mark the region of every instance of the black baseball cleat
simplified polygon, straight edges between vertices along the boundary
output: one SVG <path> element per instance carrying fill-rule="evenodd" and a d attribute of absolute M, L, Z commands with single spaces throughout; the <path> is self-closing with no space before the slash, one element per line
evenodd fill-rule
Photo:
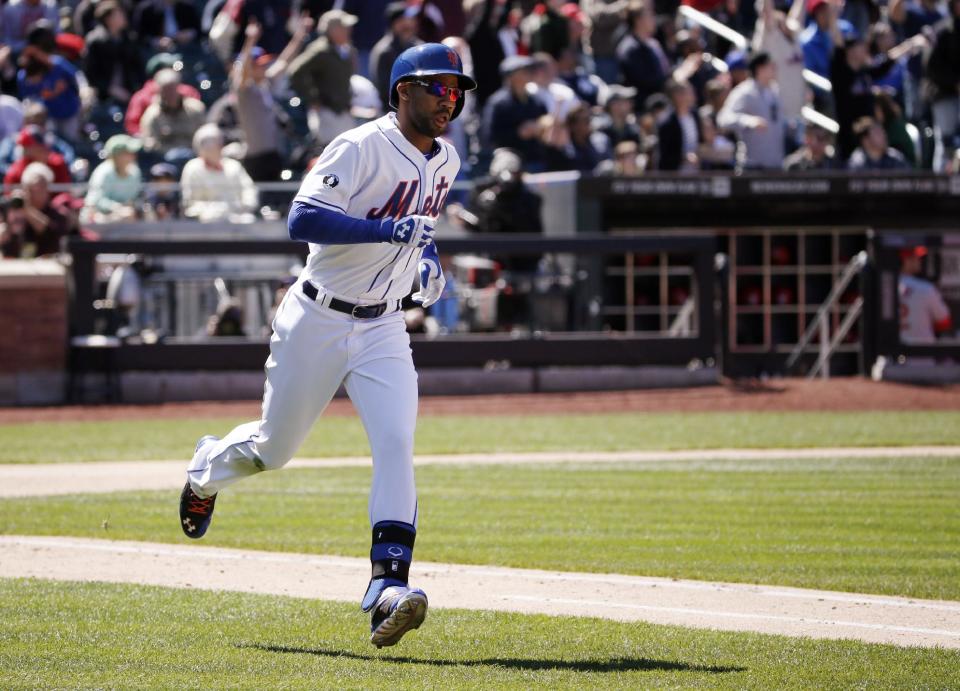
<path fill-rule="evenodd" d="M 180 514 L 181 528 L 187 537 L 195 539 L 201 538 L 206 532 L 212 519 L 216 498 L 216 494 L 206 498 L 202 498 L 194 493 L 188 480 L 183 489 L 180 500 Z"/>
<path fill-rule="evenodd" d="M 202 498 L 193 491 L 188 480 L 181 493 L 180 504 L 180 517 L 181 527 L 185 535 L 190 538 L 197 539 L 205 534 L 210 524 L 215 504 L 216 494 L 206 498 Z M 216 437 L 209 435 L 201 438 L 196 445 L 194 457 L 194 461 L 205 445 L 220 440 Z"/>

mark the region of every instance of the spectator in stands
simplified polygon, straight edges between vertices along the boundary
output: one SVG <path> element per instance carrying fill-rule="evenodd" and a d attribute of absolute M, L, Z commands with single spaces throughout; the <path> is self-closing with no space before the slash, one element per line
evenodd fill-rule
<path fill-rule="evenodd" d="M 141 172 L 137 164 L 137 154 L 141 148 L 141 142 L 125 134 L 118 134 L 110 138 L 106 143 L 103 150 L 107 158 L 93 172 L 90 178 L 86 196 L 83 216 L 93 222 L 100 223 L 131 220 L 137 217 L 142 188 Z"/>
<path fill-rule="evenodd" d="M 620 72 L 616 48 L 625 31 L 626 25 L 626 15 L 628 4 L 626 0 L 582 0 L 581 4 L 589 19 L 589 31 L 588 42 L 595 65 L 596 74 L 607 84 L 620 82 Z"/>
<path fill-rule="evenodd" d="M 170 159 L 183 159 L 192 143 L 194 134 L 204 122 L 205 114 L 204 104 L 196 99 L 184 96 L 180 93 L 181 79 L 179 74 L 171 69 L 162 69 L 155 76 L 158 91 L 151 104 L 144 113 L 141 124 L 144 141 L 144 148 L 148 151 L 164 153 Z"/>
<path fill-rule="evenodd" d="M 416 36 L 417 27 L 416 16 L 419 10 L 413 6 L 408 7 L 405 2 L 392 2 L 387 8 L 386 14 L 389 30 L 376 44 L 371 51 L 369 68 L 371 79 L 377 87 L 385 109 L 388 108 L 391 70 L 396 57 L 405 50 L 421 42 Z"/>
<path fill-rule="evenodd" d="M 8 236 L 5 240 L 4 256 L 17 256 L 25 259 L 59 253 L 60 242 L 67 232 L 66 219 L 52 206 L 49 186 L 53 181 L 53 172 L 43 163 L 33 162 L 24 170 L 20 187 L 16 195 L 23 200 L 23 213 L 22 224 L 16 217 L 11 231 L 10 211 L 8 208 Z"/>
<path fill-rule="evenodd" d="M 509 149 L 498 149 L 494 152 L 489 171 L 489 176 L 478 180 L 471 193 L 469 208 L 477 217 L 476 228 L 480 232 L 501 233 L 542 233 L 541 208 L 541 198 L 524 185 L 522 179 L 523 162 L 516 152 Z M 535 268 L 536 260 L 531 262 L 529 256 L 507 256 L 495 257 L 507 270 L 520 268 L 524 270 Z"/>
<path fill-rule="evenodd" d="M 579 64 L 574 48 L 568 46 L 562 53 L 556 64 L 557 74 L 557 80 L 570 87 L 579 99 L 591 106 L 598 105 L 601 92 L 606 89 L 607 84 Z"/>
<path fill-rule="evenodd" d="M 560 120 L 564 120 L 571 109 L 580 103 L 579 98 L 571 88 L 557 79 L 557 71 L 556 62 L 550 54 L 545 52 L 533 54 L 533 67 L 531 71 L 531 81 L 527 84 L 527 88 L 531 95 L 541 101 L 549 114 Z"/>
<path fill-rule="evenodd" d="M 28 101 L 23 104 L 21 129 L 31 125 L 36 125 L 44 132 L 43 141 L 51 151 L 62 156 L 68 168 L 73 164 L 76 158 L 75 150 L 71 144 L 48 128 L 47 110 L 43 103 L 35 101 Z M 0 175 L 5 175 L 10 166 L 17 160 L 22 157 L 22 148 L 16 143 L 21 130 L 17 131 L 0 141 Z"/>
<path fill-rule="evenodd" d="M 185 48 L 197 40 L 200 32 L 200 18 L 194 3 L 187 0 L 147 0 L 138 4 L 134 20 L 138 35 L 142 41 L 148 41 L 152 50 L 166 52 Z"/>
<path fill-rule="evenodd" d="M 759 0 L 761 12 L 757 22 L 752 41 L 754 52 L 768 52 L 776 68 L 776 77 L 783 107 L 783 116 L 792 128 L 801 123 L 801 109 L 805 105 L 807 88 L 803 77 L 804 61 L 803 47 L 799 38 L 804 14 L 804 0 L 793 0 L 788 15 L 776 9 L 774 0 Z"/>
<path fill-rule="evenodd" d="M 258 203 L 257 189 L 239 161 L 222 156 L 223 136 L 217 125 L 207 124 L 197 129 L 193 139 L 193 145 L 198 157 L 186 162 L 181 178 L 182 205 L 185 215 L 205 222 L 229 219 L 250 221 Z"/>
<path fill-rule="evenodd" d="M 21 152 L 21 157 L 11 164 L 4 177 L 4 185 L 11 186 L 20 183 L 27 168 L 34 163 L 43 163 L 46 169 L 50 171 L 52 177 L 51 182 L 66 184 L 71 183 L 71 175 L 63 156 L 51 150 L 47 142 L 47 135 L 39 125 L 27 125 L 19 133 L 16 142 Z"/>
<path fill-rule="evenodd" d="M 719 131 L 713 118 L 701 110 L 698 114 L 700 125 L 700 145 L 697 152 L 697 156 L 700 170 L 734 170 L 736 161 L 736 144 L 724 134 Z"/>
<path fill-rule="evenodd" d="M 352 39 L 353 45 L 357 50 L 358 75 L 366 79 L 370 79 L 370 52 L 386 31 L 387 27 L 387 22 L 385 14 L 389 0 L 348 0 L 339 8 L 357 17 L 357 24 L 353 30 Z M 311 7 L 309 1 L 300 6 L 302 10 L 309 9 L 311 16 L 316 22 L 325 11 L 332 9 L 336 3 L 331 3 L 327 0 L 321 0 L 316 7 Z"/>
<path fill-rule="evenodd" d="M 603 105 L 607 120 L 600 130 L 607 138 L 608 150 L 613 150 L 620 143 L 624 141 L 632 141 L 639 144 L 641 138 L 639 129 L 637 125 L 633 107 L 636 91 L 631 87 L 625 87 L 618 84 L 611 84 L 606 90 L 603 97 Z"/>
<path fill-rule="evenodd" d="M 286 113 L 279 109 L 273 97 L 273 89 L 278 79 L 283 75 L 302 48 L 304 40 L 313 28 L 313 20 L 305 13 L 297 21 L 297 25 L 291 40 L 280 55 L 275 59 L 256 45 L 262 35 L 259 24 L 252 23 L 245 28 L 246 39 L 231 74 L 231 96 L 241 137 L 246 147 L 243 163 L 244 167 L 255 181 L 274 181 L 278 179 L 284 166 L 284 138 L 280 123 L 286 118 Z M 323 77 L 317 75 L 317 84 L 323 84 Z M 211 120 L 217 122 L 211 111 Z"/>
<path fill-rule="evenodd" d="M 568 35 L 568 40 L 566 45 L 555 58 L 559 60 L 565 51 L 571 50 L 577 58 L 578 62 L 593 69 L 594 63 L 592 57 L 589 53 L 585 42 L 587 29 L 589 22 L 587 15 L 575 2 L 565 2 L 560 9 L 560 13 L 567 19 Z"/>
<path fill-rule="evenodd" d="M 19 96 L 23 100 L 41 100 L 47 108 L 50 119 L 57 132 L 69 140 L 76 141 L 79 134 L 79 115 L 81 104 L 76 68 L 61 56 L 52 54 L 55 47 L 52 30 L 44 27 L 36 28 L 31 34 L 32 42 L 23 49 L 19 59 L 20 69 L 17 75 Z"/>
<path fill-rule="evenodd" d="M 613 158 L 602 161 L 595 170 L 595 175 L 610 175 L 618 177 L 627 176 L 639 176 L 647 167 L 647 159 L 645 155 L 640 153 L 638 144 L 630 140 L 623 140 L 615 146 L 613 152 Z"/>
<path fill-rule="evenodd" d="M 678 67 L 672 72 L 672 79 L 679 82 L 687 82 L 693 87 L 695 102 L 700 101 L 704 93 L 706 85 L 710 80 L 718 76 L 718 72 L 707 59 L 704 51 L 705 45 L 699 33 L 684 30 L 677 33 Z"/>
<path fill-rule="evenodd" d="M 19 54 L 27 45 L 27 35 L 32 25 L 41 20 L 47 21 L 51 27 L 57 27 L 59 23 L 58 3 L 53 0 L 10 0 L 7 4 L 0 6 L 0 43 L 9 45 L 14 54 Z"/>
<path fill-rule="evenodd" d="M 637 91 L 635 106 L 639 111 L 648 97 L 653 94 L 661 91 L 671 72 L 671 66 L 666 54 L 654 35 L 656 30 L 656 18 L 652 7 L 643 3 L 631 6 L 627 14 L 627 23 L 630 31 L 619 43 L 617 49 L 619 64 L 626 85 L 634 87 Z"/>
<path fill-rule="evenodd" d="M 308 106 L 308 124 L 319 145 L 324 146 L 341 133 L 355 126 L 355 121 L 350 112 L 351 96 L 350 78 L 357 70 L 358 53 L 351 43 L 352 27 L 357 23 L 357 18 L 340 10 L 330 10 L 322 15 L 318 24 L 319 38 L 309 44 L 300 56 L 292 61 L 289 68 L 290 84 Z"/>
<path fill-rule="evenodd" d="M 874 100 L 875 106 L 874 117 L 882 126 L 886 132 L 889 144 L 903 155 L 908 164 L 912 167 L 916 167 L 917 159 L 913 141 L 907 129 L 907 123 L 903 116 L 902 110 L 894 98 L 892 92 L 886 89 L 874 88 Z"/>
<path fill-rule="evenodd" d="M 746 52 L 739 50 L 732 50 L 725 56 L 724 61 L 727 67 L 728 90 L 732 90 L 736 86 L 745 81 L 750 77 Z"/>
<path fill-rule="evenodd" d="M 23 123 L 23 106 L 18 98 L 0 92 L 0 141 L 19 132 Z"/>
<path fill-rule="evenodd" d="M 784 159 L 784 170 L 790 172 L 797 172 L 842 169 L 842 164 L 837 160 L 830 133 L 821 127 L 809 123 L 804 132 L 804 145 Z"/>
<path fill-rule="evenodd" d="M 182 66 L 182 56 L 178 54 L 166 53 L 158 53 L 147 60 L 146 69 L 147 80 L 139 90 L 131 97 L 124 119 L 124 127 L 128 134 L 135 137 L 140 134 L 142 116 L 160 91 L 155 79 L 155 75 L 162 69 L 174 69 L 179 62 Z M 181 83 L 177 87 L 178 93 L 185 98 L 201 100 L 201 95 L 197 89 L 190 85 Z"/>
<path fill-rule="evenodd" d="M 868 45 L 872 64 L 883 61 L 886 53 L 896 45 L 896 36 L 890 25 L 885 22 L 877 22 L 870 27 L 868 35 Z M 883 87 L 891 91 L 898 103 L 904 104 L 904 93 L 907 77 L 907 59 L 903 57 L 896 60 L 887 73 L 874 79 L 875 87 Z"/>
<path fill-rule="evenodd" d="M 851 154 L 848 164 L 848 170 L 860 172 L 887 170 L 901 170 L 908 169 L 909 165 L 899 151 L 889 147 L 886 133 L 882 125 L 871 117 L 862 117 L 854 123 L 853 132 L 860 146 Z"/>
<path fill-rule="evenodd" d="M 560 11 L 564 0 L 547 0 L 538 4 L 533 13 L 525 19 L 525 29 L 529 36 L 529 44 L 531 51 L 547 53 L 556 59 L 564 48 L 569 44 L 569 33 L 568 20 Z"/>
<path fill-rule="evenodd" d="M 835 25 L 832 34 L 835 45 L 831 68 L 833 91 L 836 109 L 836 118 L 840 126 L 838 142 L 841 157 L 847 159 L 857 145 L 853 130 L 853 124 L 858 118 L 874 115 L 874 78 L 886 75 L 898 59 L 926 46 L 926 40 L 921 33 L 882 54 L 879 61 L 872 63 L 866 41 L 857 35 L 843 36 Z"/>
<path fill-rule="evenodd" d="M 698 153 L 702 139 L 699 119 L 695 110 L 696 100 L 694 90 L 689 83 L 671 79 L 666 86 L 666 91 L 671 103 L 671 114 L 658 127 L 659 154 L 658 169 L 668 171 L 695 171 L 699 169 Z"/>
<path fill-rule="evenodd" d="M 171 218 L 177 218 L 181 216 L 180 194 L 177 186 L 178 180 L 178 172 L 176 167 L 169 163 L 161 162 L 150 167 L 150 181 L 152 185 L 146 195 L 146 206 L 147 216 L 155 220 L 163 220 Z"/>
<path fill-rule="evenodd" d="M 949 14 L 943 10 L 945 5 L 949 7 L 950 0 L 890 0 L 887 9 L 887 15 L 897 34 L 902 39 L 908 39 L 921 34 L 933 36 L 938 26 Z M 907 79 L 905 105 L 907 116 L 912 119 L 918 119 L 923 115 L 924 105 L 921 98 L 922 83 L 926 77 L 922 55 L 916 54 L 907 59 Z"/>
<path fill-rule="evenodd" d="M 552 141 L 546 138 L 547 148 L 547 166 L 549 170 L 575 170 L 590 174 L 605 159 L 607 151 L 605 144 L 606 138 L 601 134 L 593 130 L 591 113 L 587 104 L 579 103 L 570 110 L 563 122 L 563 128 L 559 129 L 556 138 Z"/>
<path fill-rule="evenodd" d="M 928 255 L 927 247 L 916 246 L 900 250 L 901 267 L 898 284 L 900 325 L 900 338 L 902 342 L 912 344 L 934 344 L 938 336 L 949 334 L 953 328 L 950 311 L 939 291 L 934 284 L 920 277 L 923 269 L 923 257 Z M 913 364 L 919 364 L 912 357 Z"/>
<path fill-rule="evenodd" d="M 15 57 L 10 46 L 3 43 L 2 38 L 0 38 L 0 92 L 16 93 L 16 70 Z M 1 13 L 3 8 L 0 8 Z"/>
<path fill-rule="evenodd" d="M 705 89 L 704 99 L 704 103 L 700 108 L 700 115 L 710 118 L 716 127 L 717 117 L 732 89 L 722 76 L 713 79 L 708 82 Z"/>
<path fill-rule="evenodd" d="M 112 100 L 125 106 L 144 80 L 144 74 L 140 57 L 140 48 L 129 32 L 126 12 L 121 5 L 113 0 L 100 0 L 94 13 L 99 25 L 86 36 L 87 53 L 84 68 L 87 78 L 101 101 Z"/>
<path fill-rule="evenodd" d="M 925 68 L 927 80 L 926 84 L 932 110 L 935 130 L 936 144 L 934 163 L 934 171 L 945 171 L 957 147 L 957 138 L 960 133 L 960 54 L 960 0 L 950 0 L 950 17 L 942 24 L 936 34 L 935 43 L 926 60 Z M 954 173 L 960 172 L 954 169 Z"/>
<path fill-rule="evenodd" d="M 72 22 L 73 31 L 80 35 L 84 36 L 95 28 L 97 23 L 94 14 L 98 0 L 81 0 L 76 6 L 73 13 Z"/>
<path fill-rule="evenodd" d="M 638 116 L 638 124 L 641 134 L 640 151 L 648 155 L 648 161 L 647 170 L 657 170 L 659 158 L 658 135 L 659 126 L 671 115 L 670 102 L 663 93 L 655 93 L 646 100 L 643 112 Z"/>
<path fill-rule="evenodd" d="M 833 58 L 835 43 L 833 36 L 834 32 L 840 32 L 840 35 L 853 35 L 854 30 L 851 24 L 845 20 L 838 18 L 838 11 L 835 4 L 829 0 L 806 0 L 806 9 L 809 20 L 807 27 L 800 33 L 800 40 L 803 50 L 805 67 L 827 79 L 831 79 L 831 62 Z"/>
<path fill-rule="evenodd" d="M 22 191 L 17 189 L 8 197 L 0 197 L 0 258 L 9 259 L 20 258 L 22 250 L 23 237 L 27 224 L 26 220 L 24 196 Z"/>
<path fill-rule="evenodd" d="M 749 63 L 751 78 L 733 89 L 718 116 L 718 125 L 723 129 L 735 132 L 739 140 L 737 163 L 741 169 L 781 169 L 784 157 L 784 123 L 782 115 L 782 104 L 775 80 L 776 68 L 768 53 L 758 53 L 752 57 Z"/>
<path fill-rule="evenodd" d="M 505 58 L 516 55 L 516 42 L 501 41 L 502 32 L 510 31 L 509 22 L 512 4 L 501 4 L 496 0 L 467 0 L 465 6 L 469 20 L 465 36 L 468 42 L 472 55 L 477 56 L 473 73 L 478 85 L 473 97 L 476 101 L 478 111 L 482 111 L 489 97 L 501 87 L 501 78 L 499 67 Z"/>
<path fill-rule="evenodd" d="M 542 171 L 544 166 L 541 138 L 542 127 L 538 120 L 548 113 L 543 103 L 530 95 L 527 86 L 531 79 L 532 59 L 520 55 L 507 58 L 501 64 L 501 75 L 504 85 L 488 100 L 482 116 L 483 142 L 488 149 L 507 148 L 512 149 L 520 155 L 528 171 Z"/>

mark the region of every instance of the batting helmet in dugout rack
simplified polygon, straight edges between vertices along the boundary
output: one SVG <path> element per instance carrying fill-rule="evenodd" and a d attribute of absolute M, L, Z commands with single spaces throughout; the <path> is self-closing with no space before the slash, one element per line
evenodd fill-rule
<path fill-rule="evenodd" d="M 396 58 L 391 71 L 389 105 L 394 109 L 398 108 L 399 101 L 397 89 L 397 84 L 405 79 L 423 76 L 454 74 L 458 80 L 458 86 L 465 91 L 476 89 L 477 85 L 475 80 L 464 73 L 461 59 L 454 50 L 438 43 L 426 43 L 405 50 Z M 451 119 L 457 118 L 464 106 L 464 98 L 459 98 Z"/>

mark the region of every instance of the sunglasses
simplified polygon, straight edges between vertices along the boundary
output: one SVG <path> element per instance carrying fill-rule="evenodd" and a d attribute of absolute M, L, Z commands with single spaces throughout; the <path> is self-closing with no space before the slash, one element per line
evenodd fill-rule
<path fill-rule="evenodd" d="M 429 95 L 442 98 L 447 97 L 452 101 L 457 101 L 462 98 L 464 94 L 464 90 L 460 88 L 447 86 L 437 82 L 431 82 L 419 80 L 409 80 L 410 83 L 422 86 Z"/>

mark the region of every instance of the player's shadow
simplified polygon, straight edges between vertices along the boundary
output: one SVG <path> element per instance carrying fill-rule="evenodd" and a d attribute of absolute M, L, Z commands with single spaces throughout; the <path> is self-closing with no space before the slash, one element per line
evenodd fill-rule
<path fill-rule="evenodd" d="M 643 658 L 613 658 L 605 660 L 587 660 L 573 661 L 542 659 L 496 658 L 453 660 L 441 660 L 421 659 L 404 656 L 383 656 L 375 654 L 360 654 L 335 650 L 255 643 L 251 644 L 236 644 L 237 648 L 252 649 L 277 653 L 314 655 L 319 657 L 340 658 L 368 661 L 380 660 L 386 662 L 443 667 L 463 666 L 468 667 L 492 666 L 526 671 L 549 670 L 568 670 L 578 672 L 676 671 L 681 672 L 695 672 L 716 674 L 747 671 L 746 667 L 700 665 Z"/>

